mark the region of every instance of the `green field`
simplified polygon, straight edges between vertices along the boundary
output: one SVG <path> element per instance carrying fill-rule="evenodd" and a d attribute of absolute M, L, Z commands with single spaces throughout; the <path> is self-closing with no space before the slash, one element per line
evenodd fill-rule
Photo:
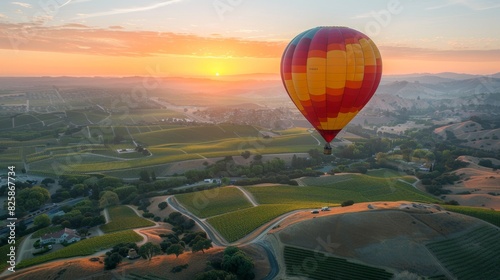
<path fill-rule="evenodd" d="M 287 275 L 292 276 L 299 276 L 306 277 L 309 279 L 316 279 L 320 280 L 327 279 L 347 279 L 351 280 L 380 279 L 391 279 L 392 274 L 380 268 L 373 267 L 351 262 L 344 259 L 325 255 L 319 252 L 301 249 L 293 247 L 285 246 L 284 251 L 284 257 Z"/>
<path fill-rule="evenodd" d="M 52 139 L 43 140 L 36 142 L 9 142 L 9 147 L 28 145 L 33 146 L 37 145 L 36 150 L 32 149 L 27 150 L 23 153 L 15 150 L 5 151 L 6 157 L 21 163 L 23 158 L 30 164 L 30 170 L 39 173 L 77 173 L 102 172 L 149 167 L 180 161 L 236 155 L 240 155 L 243 150 L 248 150 L 255 154 L 268 154 L 298 152 L 306 152 L 311 149 L 317 148 L 317 141 L 303 130 L 290 130 L 282 135 L 267 139 L 263 139 L 257 127 L 246 125 L 222 124 L 218 125 L 183 126 L 174 124 L 154 124 L 122 125 L 101 127 L 90 122 L 97 121 L 99 116 L 95 117 L 93 111 L 68 111 L 68 117 L 73 124 L 85 125 L 81 130 L 70 135 L 62 135 L 58 138 L 58 142 L 52 143 Z M 135 148 L 133 141 L 147 148 L 153 155 L 147 156 L 138 153 L 126 153 L 120 154 L 116 150 L 122 148 Z M 152 113 L 143 117 L 151 121 L 161 118 Z M 112 143 L 117 136 L 121 139 L 120 143 Z M 130 117 L 139 119 L 140 115 L 134 114 Z"/>
<path fill-rule="evenodd" d="M 109 207 L 108 211 L 111 222 L 101 226 L 101 230 L 106 233 L 109 233 L 129 229 L 152 226 L 156 224 L 151 221 L 138 216 L 137 215 L 134 210 L 126 206 L 121 205 L 117 206 Z"/>
<path fill-rule="evenodd" d="M 427 246 L 443 265 L 458 279 L 499 279 L 500 271 L 500 256 L 498 253 L 500 250 L 500 230 L 490 226 L 483 226 L 458 237 L 428 244 Z"/>
<path fill-rule="evenodd" d="M 182 195 L 180 201 L 187 209 L 203 218 L 218 215 L 207 220 L 227 241 L 232 242 L 242 238 L 265 223 L 281 215 L 291 211 L 300 209 L 319 208 L 325 206 L 337 206 L 348 199 L 357 202 L 384 201 L 398 201 L 403 200 L 436 203 L 437 199 L 416 189 L 404 182 L 399 181 L 400 177 L 393 173 L 390 178 L 358 174 L 341 175 L 305 178 L 301 180 L 309 186 L 290 186 L 286 185 L 268 186 L 249 186 L 243 187 L 252 194 L 260 205 L 255 207 L 238 210 L 240 204 L 234 201 L 237 198 L 232 198 L 236 193 L 229 195 L 227 188 L 219 189 L 223 192 L 216 195 L 211 190 L 213 198 L 207 199 L 207 195 L 202 192 L 196 192 Z M 237 194 L 238 201 L 245 198 L 241 194 Z M 248 205 L 248 201 L 243 200 L 244 205 Z M 200 205 L 206 205 L 203 209 Z"/>
<path fill-rule="evenodd" d="M 141 236 L 131 230 L 127 230 L 94 237 L 82 240 L 56 251 L 37 257 L 22 261 L 15 267 L 18 269 L 34 265 L 61 258 L 65 258 L 90 255 L 103 250 L 108 249 L 120 243 L 138 242 L 142 240 Z"/>
<path fill-rule="evenodd" d="M 369 170 L 366 175 L 374 177 L 383 178 L 401 178 L 406 181 L 408 181 L 411 183 L 415 182 L 417 180 L 414 176 L 410 176 L 403 172 L 398 172 L 394 170 L 382 168 L 382 169 Z"/>
<path fill-rule="evenodd" d="M 258 187 L 247 187 L 246 189 L 252 193 L 259 203 L 264 204 L 281 204 L 285 203 L 292 204 L 308 204 L 318 207 L 318 204 L 337 204 L 347 200 L 352 200 L 356 202 L 383 201 L 396 201 L 403 200 L 429 202 L 436 203 L 437 199 L 412 187 L 406 183 L 400 181 L 395 177 L 387 179 L 374 177 L 360 174 L 348 174 L 344 175 L 339 175 L 307 178 L 301 179 L 307 185 L 306 187 L 284 186 Z"/>
<path fill-rule="evenodd" d="M 198 192 L 176 195 L 176 199 L 192 213 L 201 218 L 205 218 L 252 207 L 252 205 L 239 189 L 232 187 L 227 187 L 223 188 L 219 188 Z"/>
<path fill-rule="evenodd" d="M 207 221 L 229 242 L 233 242 L 245 236 L 265 223 L 281 215 L 297 209 L 297 206 L 284 204 L 283 205 L 275 204 L 270 204 L 268 205 L 261 205 L 217 216 L 207 219 Z"/>

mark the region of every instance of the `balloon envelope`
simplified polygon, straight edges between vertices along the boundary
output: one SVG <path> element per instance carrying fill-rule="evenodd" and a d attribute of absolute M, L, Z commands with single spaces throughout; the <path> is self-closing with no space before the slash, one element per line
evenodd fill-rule
<path fill-rule="evenodd" d="M 281 77 L 284 85 L 290 97 L 299 110 L 327 142 L 331 142 L 340 131 L 366 104 L 374 94 L 380 82 L 382 71 L 382 63 L 380 53 L 378 49 L 371 39 L 361 32 L 345 27 L 316 27 L 300 34 L 292 40 L 284 51 L 281 62 Z"/>

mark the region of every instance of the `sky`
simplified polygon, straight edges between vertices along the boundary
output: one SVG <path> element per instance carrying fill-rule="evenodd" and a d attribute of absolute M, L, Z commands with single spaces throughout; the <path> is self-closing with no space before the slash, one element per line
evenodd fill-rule
<path fill-rule="evenodd" d="M 380 49 L 384 66 L 384 74 L 436 73 L 443 72 L 490 74 L 500 72 L 500 2 L 493 0 L 384 0 L 358 1 L 336 0 L 43 0 L 1 0 L 0 5 L 0 76 L 183 76 L 195 76 L 234 75 L 260 73 L 278 74 L 281 56 L 288 43 L 300 32 L 318 26 L 346 26 L 361 31 L 370 37 Z"/>

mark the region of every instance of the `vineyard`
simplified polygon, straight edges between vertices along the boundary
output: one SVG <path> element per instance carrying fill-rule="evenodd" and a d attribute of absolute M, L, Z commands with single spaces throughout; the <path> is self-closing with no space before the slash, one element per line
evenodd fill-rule
<path fill-rule="evenodd" d="M 112 247 L 120 243 L 138 242 L 142 240 L 141 236 L 131 230 L 128 230 L 85 239 L 53 252 L 37 257 L 22 261 L 15 267 L 18 269 L 34 265 L 61 258 L 90 255 L 95 253 Z"/>
<path fill-rule="evenodd" d="M 11 158 L 11 162 L 20 163 L 24 160 L 28 163 L 31 171 L 44 174 L 57 172 L 72 173 L 105 172 L 125 169 L 150 167 L 175 162 L 195 159 L 212 158 L 234 155 L 240 155 L 242 150 L 247 150 L 261 154 L 268 154 L 298 152 L 304 152 L 317 147 L 317 142 L 308 134 L 293 130 L 285 135 L 267 139 L 263 139 L 257 127 L 246 125 L 238 125 L 226 124 L 216 125 L 186 126 L 167 124 L 147 124 L 107 126 L 103 127 L 89 122 L 97 122 L 101 115 L 94 112 L 68 111 L 68 119 L 75 124 L 82 125 L 81 129 L 71 134 L 61 134 L 55 143 L 50 139 L 36 142 L 37 147 L 29 149 L 23 154 L 18 150 L 10 149 L 4 152 L 6 160 Z M 118 153 L 116 149 L 134 149 L 136 144 L 146 147 L 152 154 L 146 156 L 141 153 Z M 35 145 L 35 142 L 11 142 L 9 146 Z M 143 118 L 155 122 L 155 114 L 148 114 Z M 139 119 L 140 115 L 133 115 L 134 120 Z"/>
<path fill-rule="evenodd" d="M 458 237 L 428 244 L 427 246 L 443 265 L 458 279 L 499 279 L 500 271 L 500 255 L 497 253 L 500 252 L 500 231 L 496 228 L 489 226 L 483 226 Z"/>
<path fill-rule="evenodd" d="M 368 279 L 391 279 L 392 274 L 382 269 L 359 264 L 350 262 L 344 259 L 330 256 L 326 256 L 322 253 L 308 250 L 285 246 L 284 251 L 284 257 L 287 275 L 292 276 L 300 276 L 318 280 L 329 279 L 363 280 Z"/>
<path fill-rule="evenodd" d="M 207 219 L 207 221 L 230 243 L 242 238 L 265 223 L 281 215 L 297 209 L 297 206 L 291 205 L 277 205 L 271 204 L 269 205 L 261 205 L 254 207 L 232 212 Z"/>
<path fill-rule="evenodd" d="M 101 230 L 106 233 L 114 232 L 129 229 L 151 226 L 155 225 L 153 222 L 138 216 L 136 214 L 132 209 L 126 206 L 116 206 L 108 208 L 108 212 L 110 217 L 110 222 L 106 224 L 101 226 Z"/>
<path fill-rule="evenodd" d="M 311 178 L 306 178 L 302 180 L 308 184 L 316 183 L 320 186 L 290 186 L 286 185 L 270 186 L 248 186 L 244 188 L 252 194 L 260 205 L 254 208 L 238 189 L 228 188 L 220 188 L 215 190 L 195 192 L 176 196 L 183 205 L 190 211 L 201 218 L 211 217 L 206 220 L 228 241 L 233 242 L 242 238 L 259 227 L 277 217 L 288 212 L 301 209 L 319 208 L 325 206 L 335 207 L 348 200 L 352 200 L 356 202 L 409 200 L 413 201 L 436 202 L 437 200 L 431 196 L 421 192 L 406 183 L 399 181 L 395 174 L 389 179 L 357 174 L 349 174 Z"/>
<path fill-rule="evenodd" d="M 313 178 L 305 178 L 301 180 L 309 186 L 304 187 L 284 186 L 254 187 L 246 187 L 247 190 L 252 193 L 259 203 L 264 204 L 296 204 L 309 205 L 308 208 L 322 206 L 317 203 L 327 205 L 338 204 L 347 200 L 353 200 L 357 202 L 382 201 L 395 201 L 404 200 L 430 202 L 438 202 L 435 198 L 416 189 L 405 183 L 400 181 L 396 178 L 388 179 L 377 178 L 365 175 L 353 174 L 343 175 L 328 176 Z"/>
<path fill-rule="evenodd" d="M 219 188 L 197 192 L 178 195 L 175 198 L 181 203 L 192 213 L 201 218 L 209 217 L 252 207 L 252 205 L 238 188 L 231 187 L 227 187 L 225 188 Z"/>

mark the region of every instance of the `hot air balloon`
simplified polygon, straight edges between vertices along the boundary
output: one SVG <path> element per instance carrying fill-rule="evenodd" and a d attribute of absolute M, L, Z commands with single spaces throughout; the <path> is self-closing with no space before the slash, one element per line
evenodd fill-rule
<path fill-rule="evenodd" d="M 335 137 L 356 115 L 367 103 L 375 92 L 380 82 L 382 71 L 382 63 L 379 50 L 370 38 L 357 30 L 345 27 L 316 27 L 301 33 L 289 43 L 283 54 L 281 62 L 281 77 L 285 88 L 292 101 L 304 116 L 321 135 L 326 142 L 324 152 L 326 154 L 331 154 L 331 148 L 330 143 Z"/>

